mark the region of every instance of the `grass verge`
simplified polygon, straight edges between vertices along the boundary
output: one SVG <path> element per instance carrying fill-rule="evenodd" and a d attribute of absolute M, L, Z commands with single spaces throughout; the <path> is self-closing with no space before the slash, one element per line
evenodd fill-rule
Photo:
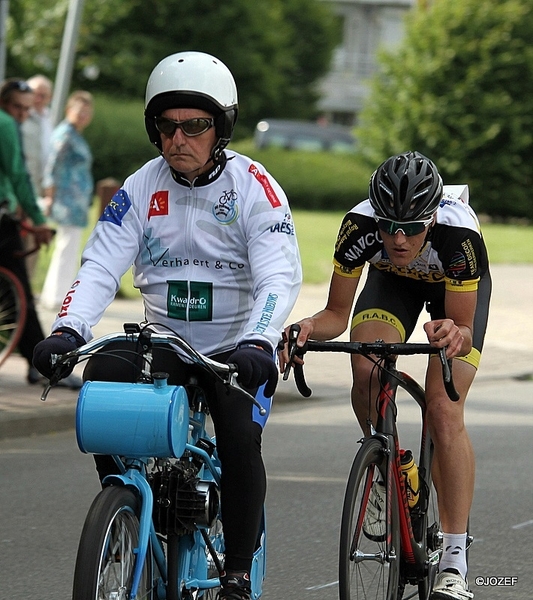
<path fill-rule="evenodd" d="M 293 215 L 300 248 L 305 283 L 316 284 L 328 282 L 331 275 L 332 267 L 333 247 L 344 212 L 321 212 L 294 210 Z M 533 227 L 524 225 L 511 225 L 486 223 L 482 226 L 491 264 L 533 264 Z M 39 265 L 33 281 L 34 289 L 37 294 L 41 289 L 51 256 L 52 248 L 40 251 Z M 120 293 L 124 297 L 138 297 L 138 291 L 133 288 L 131 271 L 129 271 L 123 276 Z M 91 216 L 91 226 L 85 231 L 85 240 L 98 217 L 99 205 L 95 202 Z"/>

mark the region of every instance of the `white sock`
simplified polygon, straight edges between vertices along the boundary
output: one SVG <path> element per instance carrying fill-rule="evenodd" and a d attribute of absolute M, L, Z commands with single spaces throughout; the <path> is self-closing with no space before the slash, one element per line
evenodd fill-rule
<path fill-rule="evenodd" d="M 449 569 L 453 569 L 457 570 L 463 579 L 466 579 L 467 568 L 466 557 L 466 544 L 467 534 L 453 534 L 443 533 L 443 553 L 439 565 L 439 572 Z"/>

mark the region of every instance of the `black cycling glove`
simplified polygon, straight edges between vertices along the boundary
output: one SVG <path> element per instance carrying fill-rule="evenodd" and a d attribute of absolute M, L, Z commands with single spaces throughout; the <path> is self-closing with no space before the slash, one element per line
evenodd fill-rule
<path fill-rule="evenodd" d="M 270 349 L 267 343 L 251 340 L 251 341 L 240 344 L 236 350 L 232 353 L 227 362 L 235 364 L 238 369 L 238 375 L 237 380 L 244 388 L 254 389 L 266 383 L 264 393 L 265 397 L 271 397 L 275 391 L 278 379 L 278 372 Z"/>
<path fill-rule="evenodd" d="M 86 342 L 76 331 L 67 327 L 56 329 L 49 337 L 36 344 L 33 354 L 33 364 L 40 373 L 50 379 L 57 369 L 52 368 L 50 361 L 52 354 L 65 354 L 79 347 L 83 346 Z M 71 375 L 77 361 L 73 360 L 67 364 L 63 365 L 58 380 Z"/>

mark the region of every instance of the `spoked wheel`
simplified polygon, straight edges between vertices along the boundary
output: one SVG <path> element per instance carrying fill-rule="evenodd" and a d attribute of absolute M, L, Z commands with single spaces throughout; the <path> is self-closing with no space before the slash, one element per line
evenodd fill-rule
<path fill-rule="evenodd" d="M 27 305 L 24 290 L 19 280 L 7 269 L 0 267 L 0 367 L 16 347 L 22 334 L 25 322 Z"/>
<path fill-rule="evenodd" d="M 386 460 L 380 441 L 368 439 L 363 444 L 356 456 L 347 483 L 341 522 L 339 558 L 339 588 L 340 600 L 398 600 L 403 595 L 399 584 L 400 556 L 400 535 L 398 503 L 393 480 L 390 510 L 388 510 L 385 490 L 382 482 L 385 482 Z M 391 533 L 387 541 L 385 531 L 387 514 L 390 521 L 388 529 Z"/>
<path fill-rule="evenodd" d="M 138 507 L 137 497 L 132 491 L 120 486 L 116 487 L 111 486 L 104 489 L 95 499 L 88 513 L 81 536 L 75 568 L 73 591 L 73 600 L 126 600 L 130 598 L 134 566 L 137 554 L 139 534 Z M 151 551 L 149 547 L 136 597 L 140 600 L 153 600 L 152 563 Z"/>
<path fill-rule="evenodd" d="M 426 484 L 427 504 L 427 512 L 421 518 L 420 526 L 422 538 L 422 542 L 426 544 L 426 548 L 429 559 L 428 570 L 424 579 L 419 582 L 418 587 L 418 596 L 420 600 L 428 600 L 438 571 L 438 566 L 442 552 L 442 531 L 438 509 L 437 494 L 434 486 L 431 480 Z"/>

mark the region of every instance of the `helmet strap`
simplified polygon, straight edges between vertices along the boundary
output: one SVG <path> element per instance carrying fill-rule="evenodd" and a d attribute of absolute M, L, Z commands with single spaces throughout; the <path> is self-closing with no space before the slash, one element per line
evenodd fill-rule
<path fill-rule="evenodd" d="M 219 138 L 213 147 L 211 154 L 211 160 L 216 164 L 220 159 L 222 153 L 228 144 L 230 140 L 226 138 Z"/>
<path fill-rule="evenodd" d="M 221 166 L 223 167 L 226 161 L 226 158 L 222 150 L 218 154 L 216 159 L 212 158 L 212 156 L 204 163 L 204 167 L 205 166 L 212 162 L 213 164 L 211 168 L 197 176 L 196 180 L 200 178 L 209 176 L 217 167 Z M 190 183 L 186 176 L 188 173 L 186 172 L 178 171 L 169 165 L 170 171 L 173 179 L 179 183 L 186 183 L 187 185 Z"/>

